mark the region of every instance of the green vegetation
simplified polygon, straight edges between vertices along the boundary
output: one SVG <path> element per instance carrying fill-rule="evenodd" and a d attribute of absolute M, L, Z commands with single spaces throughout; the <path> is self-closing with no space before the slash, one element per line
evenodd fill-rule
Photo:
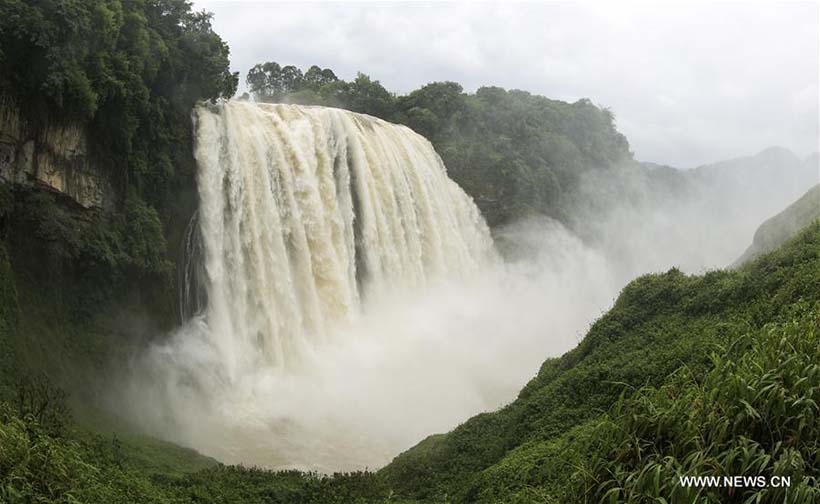
<path fill-rule="evenodd" d="M 351 83 L 341 80 L 330 70 L 313 66 L 304 73 L 292 66 L 282 67 L 275 62 L 256 65 L 248 74 L 247 81 L 251 93 L 260 101 L 323 105 L 343 108 L 407 125 L 430 140 L 446 165 L 450 176 L 473 197 L 489 224 L 495 226 L 532 213 L 545 214 L 566 223 L 582 176 L 585 172 L 611 169 L 632 159 L 626 138 L 615 130 L 613 114 L 584 99 L 571 104 L 516 90 L 507 91 L 497 87 L 482 87 L 472 94 L 464 92 L 459 84 L 452 82 L 431 83 L 404 96 L 394 96 L 377 81 L 361 73 Z"/>
<path fill-rule="evenodd" d="M 670 501 L 693 502 L 704 497 L 712 501 L 754 502 L 761 500 L 789 503 L 817 502 L 820 492 L 815 483 L 820 426 L 818 407 L 820 399 L 820 304 L 813 309 L 796 304 L 793 319 L 785 323 L 767 325 L 755 333 L 746 333 L 713 359 L 715 368 L 703 378 L 683 369 L 660 388 L 648 388 L 621 402 L 605 420 L 594 426 L 595 440 L 601 446 L 610 446 L 583 464 L 580 472 L 580 487 L 573 490 L 595 501 L 614 500 L 636 502 L 664 497 Z M 726 491 L 679 486 L 678 475 L 719 476 L 727 475 L 789 476 L 791 484 L 788 489 L 780 487 L 767 490 L 739 489 L 729 496 Z"/>
<path fill-rule="evenodd" d="M 135 463 L 133 453 L 120 439 L 68 432 L 59 420 L 66 417 L 37 414 L 37 411 L 51 411 L 61 403 L 53 401 L 46 403 L 33 403 L 36 409 L 24 408 L 17 410 L 7 403 L 0 403 L 0 502 L 17 503 L 42 502 L 75 503 L 231 503 L 336 503 L 373 502 L 387 500 L 389 492 L 385 484 L 372 473 L 358 473 L 323 476 L 292 471 L 276 473 L 256 469 L 217 466 L 191 474 L 170 471 L 160 463 Z M 161 455 L 174 451 L 166 449 L 156 452 Z"/>
<path fill-rule="evenodd" d="M 653 492 L 668 499 L 677 473 L 732 475 L 790 474 L 796 486 L 807 475 L 818 475 L 817 394 L 819 383 L 815 326 L 820 310 L 820 225 L 814 224 L 786 246 L 737 271 L 714 271 L 702 276 L 686 276 L 676 270 L 637 279 L 625 288 L 612 309 L 594 324 L 580 345 L 560 358 L 548 360 L 515 401 L 499 411 L 476 416 L 448 434 L 432 436 L 396 459 L 381 472 L 399 494 L 425 501 L 538 502 L 598 501 L 601 497 L 640 500 Z M 662 479 L 663 492 L 646 487 L 657 472 Z M 739 496 L 700 495 L 714 503 Z M 768 502 L 781 502 L 762 491 L 754 496 Z M 794 501 L 808 489 L 794 489 Z"/>
<path fill-rule="evenodd" d="M 792 237 L 811 222 L 820 218 L 820 184 L 813 187 L 797 200 L 781 212 L 762 223 L 755 232 L 753 242 L 740 258 L 736 260 L 733 266 L 739 266 L 763 254 L 770 252 Z"/>
<path fill-rule="evenodd" d="M 190 2 L 183 0 L 159 0 L 124 2 L 117 0 L 98 0 L 79 2 L 10 0 L 0 4 L 0 93 L 26 114 L 23 119 L 34 132 L 50 124 L 80 124 L 88 133 L 90 158 L 116 190 L 114 211 L 72 216 L 48 195 L 3 189 L 17 201 L 3 236 L 27 234 L 14 226 L 21 223 L 28 230 L 35 226 L 36 246 L 50 248 L 55 258 L 93 269 L 97 265 L 114 271 L 91 272 L 102 277 L 98 285 L 110 284 L 112 275 L 150 274 L 164 268 L 166 249 L 163 225 L 171 227 L 180 207 L 179 194 L 193 191 L 193 161 L 191 155 L 190 110 L 197 100 L 234 95 L 238 77 L 228 71 L 228 47 L 211 29 L 209 14 L 191 11 Z M 189 207 L 181 218 L 186 219 L 191 212 Z M 87 271 L 81 268 L 76 273 L 86 275 Z M 61 272 L 70 269 L 62 263 Z M 78 218 L 88 222 L 79 226 Z"/>
<path fill-rule="evenodd" d="M 108 438 L 70 430 L 60 407 L 60 395 L 38 385 L 18 409 L 9 401 L 0 408 L 0 496 L 11 502 L 340 502 L 662 502 L 814 502 L 820 490 L 810 482 L 818 473 L 818 403 L 820 391 L 820 291 L 820 223 L 813 224 L 784 247 L 736 271 L 717 271 L 689 277 L 676 270 L 639 278 L 624 289 L 612 310 L 596 322 L 580 345 L 560 358 L 548 360 L 512 404 L 497 412 L 475 416 L 449 434 L 431 436 L 379 472 L 327 476 L 214 465 L 196 456 L 131 439 Z M 775 475 L 792 477 L 790 489 L 747 488 L 740 490 L 684 488 L 676 483 L 681 475 Z M 187 468 L 170 472 L 169 464 Z"/>
<path fill-rule="evenodd" d="M 101 165 L 122 197 L 133 193 L 161 211 L 166 209 L 177 186 L 177 171 L 190 167 L 190 110 L 197 100 L 234 95 L 239 76 L 228 71 L 228 46 L 212 31 L 209 13 L 191 11 L 190 1 L 182 0 L 146 0 L 123 2 L 119 0 L 96 0 L 80 2 L 9 0 L 0 5 L 0 90 L 26 112 L 26 120 L 36 128 L 50 121 L 62 122 L 77 121 L 87 126 L 97 164 Z"/>
<path fill-rule="evenodd" d="M 685 366 L 672 374 L 660 388 L 646 386 L 618 402 L 608 414 L 568 431 L 553 441 L 523 444 L 476 477 L 467 500 L 485 502 L 645 502 L 649 501 L 688 502 L 815 502 L 819 493 L 811 478 L 817 475 L 818 334 L 820 309 L 798 304 L 794 306 L 793 319 L 783 323 L 773 323 L 733 340 L 727 348 L 717 347 L 711 357 L 713 369 L 704 376 Z M 726 490 L 680 486 L 679 476 L 721 476 L 725 475 L 790 476 L 790 488 Z"/>
<path fill-rule="evenodd" d="M 0 397 L 7 397 L 14 393 L 14 379 L 16 368 L 13 340 L 13 332 L 17 324 L 18 308 L 18 302 L 15 282 L 13 273 L 4 244 L 0 241 L 0 367 L 3 371 L 0 375 Z"/>
<path fill-rule="evenodd" d="M 2 377 L 15 376 L 26 369 L 45 370 L 64 386 L 80 370 L 100 370 L 118 352 L 176 322 L 174 265 L 180 237 L 196 205 L 190 112 L 196 101 L 234 95 L 239 77 L 229 72 L 228 47 L 212 30 L 208 13 L 193 11 L 188 0 L 140 0 L 38 1 L 4 0 L 0 8 L 0 114 L 18 110 L 27 135 L 38 145 L 41 131 L 66 126 L 78 127 L 87 133 L 87 159 L 113 191 L 105 208 L 83 209 L 61 194 L 0 182 L 0 291 L 13 302 L 3 303 L 0 325 L 0 346 L 8 350 L 0 360 Z"/>
<path fill-rule="evenodd" d="M 115 428 L 104 428 L 84 415 L 79 424 L 105 432 L 118 432 L 115 444 L 78 426 L 56 434 L 43 419 L 20 410 L 16 406 L 23 376 L 44 371 L 51 381 L 71 391 L 72 401 L 84 410 L 105 372 L 128 356 L 152 334 L 161 334 L 176 322 L 174 265 L 180 237 L 196 203 L 190 112 L 196 101 L 233 95 L 239 78 L 228 71 L 228 47 L 211 29 L 209 14 L 194 12 L 186 0 L 146 0 L 34 1 L 9 0 L 0 2 L 0 107 L 19 110 L 28 135 L 37 142 L 42 130 L 76 125 L 87 132 L 88 160 L 113 189 L 109 208 L 83 209 L 59 193 L 0 182 L 0 402 L 8 402 L 0 417 L 0 502 L 126 502 L 151 501 L 150 481 L 129 479 L 130 472 L 117 464 L 127 455 L 130 465 L 144 471 L 182 473 L 212 467 L 216 462 L 185 449 Z"/>

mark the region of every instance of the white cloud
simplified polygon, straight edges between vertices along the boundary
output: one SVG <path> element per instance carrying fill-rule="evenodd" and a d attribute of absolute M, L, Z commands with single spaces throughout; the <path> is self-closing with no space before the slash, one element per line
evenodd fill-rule
<path fill-rule="evenodd" d="M 773 144 L 788 147 L 801 156 L 818 149 L 820 93 L 818 3 L 700 3 L 691 4 L 612 3 L 300 3 L 197 1 L 195 5 L 215 13 L 214 27 L 231 45 L 233 66 L 243 74 L 255 63 L 268 60 L 305 67 L 314 64 L 330 68 L 347 80 L 360 71 L 380 80 L 390 91 L 405 92 L 432 81 L 453 79 L 471 91 L 482 85 L 500 85 L 571 101 L 585 96 L 614 110 L 620 130 L 628 137 L 637 158 L 685 167 L 755 152 Z"/>

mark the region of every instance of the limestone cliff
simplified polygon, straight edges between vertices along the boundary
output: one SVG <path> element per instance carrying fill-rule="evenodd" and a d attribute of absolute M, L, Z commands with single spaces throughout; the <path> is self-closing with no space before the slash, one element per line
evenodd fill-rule
<path fill-rule="evenodd" d="M 8 100 L 0 100 L 0 181 L 26 186 L 33 186 L 57 192 L 69 198 L 85 208 L 107 208 L 113 204 L 113 192 L 110 185 L 88 156 L 87 137 L 84 127 L 78 123 L 58 124 L 51 123 L 35 125 L 25 119 L 25 115 Z"/>

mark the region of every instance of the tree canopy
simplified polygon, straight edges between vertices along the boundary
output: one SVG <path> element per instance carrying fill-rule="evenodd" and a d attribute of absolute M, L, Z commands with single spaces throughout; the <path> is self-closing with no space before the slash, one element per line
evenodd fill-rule
<path fill-rule="evenodd" d="M 330 70 L 313 66 L 303 74 L 298 68 L 269 62 L 256 65 L 248 74 L 246 82 L 253 97 L 258 101 L 332 106 L 366 114 L 406 125 L 430 140 L 444 161 L 450 176 L 472 196 L 491 225 L 503 224 L 529 213 L 542 213 L 566 222 L 570 204 L 581 177 L 585 171 L 607 169 L 632 158 L 627 139 L 615 129 L 613 114 L 607 109 L 596 106 L 588 99 L 568 103 L 516 90 L 507 90 L 497 87 L 481 87 L 474 93 L 468 93 L 456 82 L 433 82 L 402 96 L 389 92 L 379 81 L 361 73 L 351 82 L 340 79 Z"/>
<path fill-rule="evenodd" d="M 191 11 L 191 2 L 184 0 L 95 0 L 81 1 L 38 0 L 34 1 L 6 0 L 0 4 L 0 92 L 13 100 L 26 114 L 26 119 L 36 124 L 50 121 L 79 122 L 87 125 L 93 149 L 122 195 L 132 190 L 157 206 L 162 206 L 180 154 L 177 150 L 188 134 L 190 109 L 197 100 L 234 95 L 238 82 L 238 74 L 229 72 L 228 45 L 212 30 L 210 13 Z"/>
<path fill-rule="evenodd" d="M 194 167 L 190 111 L 196 102 L 234 95 L 239 75 L 229 71 L 229 46 L 212 30 L 210 13 L 193 11 L 190 0 L 1 0 L 0 5 L 0 106 L 4 114 L 18 111 L 25 130 L 20 141 L 35 140 L 45 127 L 78 126 L 87 133 L 87 161 L 113 189 L 111 208 L 80 213 L 58 203 L 58 195 L 17 187 L 4 189 L 10 196 L 0 237 L 6 240 L 17 270 L 30 269 L 45 292 L 63 292 L 76 284 L 76 293 L 65 297 L 72 313 L 95 312 L 117 292 L 128 293 L 132 288 L 116 288 L 152 279 L 135 291 L 170 312 L 173 308 L 171 255 L 166 248 L 174 249 L 175 228 L 184 226 L 193 211 Z"/>

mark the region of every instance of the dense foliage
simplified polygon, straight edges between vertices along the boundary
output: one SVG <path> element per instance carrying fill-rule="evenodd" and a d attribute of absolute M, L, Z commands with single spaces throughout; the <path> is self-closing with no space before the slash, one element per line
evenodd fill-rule
<path fill-rule="evenodd" d="M 41 132 L 66 126 L 86 132 L 87 161 L 104 180 L 99 185 L 108 189 L 105 208 L 84 209 L 60 193 L 0 182 L 0 258 L 10 271 L 0 283 L 5 292 L 15 292 L 22 310 L 4 304 L 0 331 L 0 343 L 10 347 L 11 361 L 41 369 L 52 355 L 62 355 L 61 373 L 68 364 L 82 367 L 86 358 L 104 361 L 106 347 L 117 350 L 127 344 L 122 332 L 137 333 L 176 322 L 173 267 L 179 238 L 196 205 L 195 166 L 192 154 L 191 110 L 196 101 L 234 95 L 239 77 L 229 72 L 228 47 L 211 28 L 209 13 L 193 11 L 188 0 L 99 0 L 77 1 L 51 0 L 1 0 L 0 5 L 0 113 L 11 116 L 19 112 L 25 139 L 41 142 Z M 133 319 L 106 327 L 96 318 L 116 316 L 117 309 Z M 2 374 L 13 374 L 2 361 Z"/>
<path fill-rule="evenodd" d="M 75 433 L 55 432 L 53 420 L 45 420 L 29 410 L 19 411 L 7 403 L 0 403 L 0 502 L 12 504 L 33 502 L 123 504 L 138 503 L 295 503 L 334 503 L 379 502 L 388 500 L 389 492 L 384 482 L 372 473 L 355 473 L 326 476 L 289 471 L 277 473 L 249 468 L 217 466 L 190 474 L 172 475 L 157 465 L 142 467 L 134 463 L 127 448 L 116 437 L 82 436 Z"/>
<path fill-rule="evenodd" d="M 15 356 L 13 340 L 13 332 L 17 323 L 18 300 L 13 272 L 4 243 L 0 242 L 0 371 L 0 397 L 8 397 L 13 391 L 13 379 L 15 371 Z"/>
<path fill-rule="evenodd" d="M 431 83 L 404 96 L 394 96 L 378 82 L 363 74 L 348 82 L 341 80 L 330 70 L 313 66 L 303 74 L 298 68 L 270 63 L 258 64 L 248 73 L 247 82 L 253 97 L 260 101 L 323 105 L 343 108 L 407 125 L 430 140 L 447 166 L 449 175 L 472 196 L 490 225 L 502 224 L 531 213 L 542 213 L 566 222 L 573 199 L 583 174 L 591 170 L 606 170 L 632 159 L 626 138 L 615 130 L 613 114 L 584 99 L 571 104 L 516 90 L 509 91 L 496 87 L 481 87 L 474 93 L 465 93 L 459 84 L 452 82 Z"/>
<path fill-rule="evenodd" d="M 71 261 L 84 246 L 94 259 L 111 264 L 113 255 L 106 249 L 129 248 L 136 254 L 165 254 L 165 245 L 156 232 L 119 232 L 117 220 L 140 219 L 139 227 L 152 226 L 159 219 L 168 224 L 183 186 L 193 186 L 190 111 L 196 100 L 234 95 L 238 77 L 228 71 L 228 47 L 211 29 L 210 14 L 192 11 L 188 0 L 96 0 L 80 2 L 3 0 L 0 4 L 0 92 L 24 113 L 24 120 L 34 132 L 52 123 L 80 124 L 88 133 L 92 162 L 115 188 L 116 216 L 96 215 L 82 217 L 94 220 L 91 227 L 104 227 L 108 243 L 88 243 L 56 211 L 45 209 L 47 196 L 22 196 L 34 201 L 35 209 L 22 205 L 31 218 L 40 213 L 39 233 Z M 125 266 L 145 266 L 148 272 L 157 269 L 158 258 L 134 257 Z M 131 243 L 116 239 L 118 235 L 128 236 Z M 103 246 L 96 257 L 90 249 Z"/>
<path fill-rule="evenodd" d="M 816 502 L 820 497 L 820 488 L 816 486 L 818 450 L 820 446 L 820 386 L 820 332 L 820 304 L 813 308 L 796 305 L 793 319 L 785 323 L 766 325 L 760 330 L 735 339 L 721 354 L 713 354 L 714 369 L 704 377 L 695 375 L 683 368 L 661 388 L 647 387 L 621 403 L 601 422 L 594 426 L 594 440 L 607 448 L 584 462 L 576 475 L 581 485 L 571 491 L 595 501 L 613 500 L 631 502 L 662 498 L 676 502 L 692 502 L 704 498 L 716 502 L 746 502 L 760 500 L 788 503 Z M 789 487 L 776 486 L 765 490 L 757 488 L 738 488 L 734 491 L 679 485 L 679 476 L 717 476 L 748 475 L 789 478 Z"/>
<path fill-rule="evenodd" d="M 512 404 L 498 412 L 477 415 L 449 434 L 432 436 L 377 473 L 336 474 L 332 476 L 215 465 L 206 469 L 190 455 L 176 454 L 176 472 L 159 460 L 170 448 L 151 448 L 67 430 L 63 418 L 42 408 L 42 398 L 49 398 L 49 408 L 59 408 L 59 395 L 37 385 L 19 408 L 9 401 L 0 408 L 0 498 L 10 502 L 166 502 L 170 503 L 293 502 L 519 502 L 815 502 L 820 496 L 811 479 L 818 474 L 818 425 L 820 297 L 820 224 L 813 224 L 789 244 L 737 271 L 718 271 L 691 277 L 676 271 L 639 278 L 624 289 L 612 310 L 595 323 L 579 347 L 557 359 L 548 360 Z M 677 481 L 681 475 L 775 475 L 792 477 L 790 488 L 684 489 Z M 140 450 L 151 455 L 137 459 Z"/>
<path fill-rule="evenodd" d="M 4 0 L 0 5 L 0 90 L 26 111 L 26 120 L 41 125 L 48 121 L 77 121 L 86 124 L 99 161 L 123 194 L 132 191 L 155 206 L 162 206 L 173 189 L 173 177 L 180 158 L 189 155 L 189 111 L 196 100 L 234 95 L 238 77 L 228 71 L 228 46 L 211 30 L 210 14 L 192 11 L 188 0 L 107 0 L 75 1 L 41 0 L 34 1 Z"/>

